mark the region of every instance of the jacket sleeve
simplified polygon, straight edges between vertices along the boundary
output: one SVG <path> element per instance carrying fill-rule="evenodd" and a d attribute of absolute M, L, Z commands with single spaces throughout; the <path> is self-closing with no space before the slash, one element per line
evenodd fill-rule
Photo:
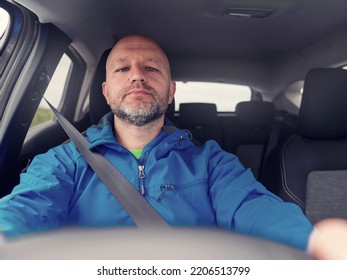
<path fill-rule="evenodd" d="M 225 152 L 212 142 L 205 147 L 209 150 L 210 157 L 209 158 L 210 192 L 213 208 L 215 209 L 217 222 L 219 226 L 225 229 L 232 230 L 245 234 L 261 237 L 292 246 L 301 249 L 306 249 L 309 236 L 313 229 L 312 225 L 298 206 L 292 203 L 283 202 L 281 199 L 270 192 L 260 183 L 255 179 L 250 169 L 245 169 L 236 156 Z"/>
<path fill-rule="evenodd" d="M 20 183 L 13 189 L 12 193 L 0 199 L 0 230 L 6 237 L 11 237 L 30 232 L 47 230 L 55 228 L 66 223 L 67 221 L 69 202 L 73 194 L 74 184 L 74 176 L 75 164 L 68 147 L 69 145 L 64 144 L 47 152 L 46 154 L 38 155 L 34 159 L 26 172 L 21 174 Z"/>

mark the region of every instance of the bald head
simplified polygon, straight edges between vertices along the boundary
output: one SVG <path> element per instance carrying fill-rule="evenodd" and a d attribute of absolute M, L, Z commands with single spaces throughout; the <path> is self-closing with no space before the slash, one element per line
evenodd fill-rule
<path fill-rule="evenodd" d="M 171 80 L 170 68 L 167 56 L 158 44 L 150 38 L 140 35 L 130 35 L 120 40 L 112 49 L 107 60 L 106 67 L 106 80 L 103 84 L 103 93 L 106 99 L 117 119 L 139 127 L 152 123 L 158 120 L 162 125 L 164 120 L 164 113 L 167 107 L 173 101 L 175 90 L 175 82 Z"/>
<path fill-rule="evenodd" d="M 142 51 L 146 51 L 152 54 L 152 57 L 147 57 L 151 60 L 155 60 L 156 62 L 161 64 L 168 73 L 171 78 L 169 61 L 165 53 L 157 42 L 146 36 L 142 35 L 128 35 L 117 42 L 112 49 L 108 57 L 106 65 L 107 72 L 114 61 L 124 60 L 128 58 L 123 56 L 120 54 L 126 53 L 128 54 L 141 52 Z"/>

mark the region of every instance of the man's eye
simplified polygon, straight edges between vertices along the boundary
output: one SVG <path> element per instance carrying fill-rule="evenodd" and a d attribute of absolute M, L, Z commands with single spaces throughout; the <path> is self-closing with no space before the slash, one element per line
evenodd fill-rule
<path fill-rule="evenodd" d="M 121 72 L 126 72 L 130 69 L 127 67 L 124 67 L 116 69 L 116 72 L 123 73 Z"/>
<path fill-rule="evenodd" d="M 153 67 L 146 67 L 146 70 L 150 72 L 156 72 L 159 70 Z"/>

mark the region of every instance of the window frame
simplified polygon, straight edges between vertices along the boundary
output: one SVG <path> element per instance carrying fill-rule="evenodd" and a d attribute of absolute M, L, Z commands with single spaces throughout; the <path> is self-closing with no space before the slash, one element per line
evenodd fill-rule
<path fill-rule="evenodd" d="M 73 47 L 69 46 L 65 53 L 62 53 L 69 57 L 72 63 L 66 81 L 61 101 L 57 109 L 71 122 L 72 122 L 77 129 L 82 129 L 87 126 L 85 119 L 83 119 L 78 122 L 74 121 L 75 110 L 78 108 L 77 104 L 79 99 L 79 95 L 73 93 L 81 91 L 86 71 L 86 63 Z M 23 144 L 20 156 L 21 168 L 24 168 L 28 165 L 35 155 L 45 152 L 51 147 L 62 143 L 69 139 L 54 116 L 52 120 L 30 128 L 27 133 Z M 51 135 L 55 135 L 52 141 Z M 38 146 L 39 141 L 42 145 Z M 46 139 L 51 139 L 50 141 Z"/>
<path fill-rule="evenodd" d="M 0 89 L 0 122 L 7 104 L 8 100 L 23 67 L 34 45 L 38 31 L 35 25 L 36 17 L 26 10 L 7 2 L 0 2 L 1 7 L 7 11 L 10 17 L 10 23 L 6 40 L 1 53 L 0 60 L 0 84 L 2 85 Z"/>

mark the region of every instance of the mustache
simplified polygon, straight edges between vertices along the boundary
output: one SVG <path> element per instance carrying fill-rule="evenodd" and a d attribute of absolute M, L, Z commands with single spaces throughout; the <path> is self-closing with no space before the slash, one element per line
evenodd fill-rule
<path fill-rule="evenodd" d="M 138 83 L 124 89 L 122 95 L 124 99 L 127 95 L 131 94 L 132 91 L 137 90 L 143 90 L 148 93 L 148 94 L 153 96 L 156 95 L 156 91 L 151 87 L 147 85 L 144 85 L 140 83 Z"/>

